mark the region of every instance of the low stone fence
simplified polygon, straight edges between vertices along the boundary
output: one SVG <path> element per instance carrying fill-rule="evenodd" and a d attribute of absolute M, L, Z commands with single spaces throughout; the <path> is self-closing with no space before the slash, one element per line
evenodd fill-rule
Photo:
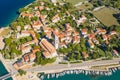
<path fill-rule="evenodd" d="M 97 11 L 105 7 L 106 6 L 101 6 L 96 8 L 92 11 Z"/>

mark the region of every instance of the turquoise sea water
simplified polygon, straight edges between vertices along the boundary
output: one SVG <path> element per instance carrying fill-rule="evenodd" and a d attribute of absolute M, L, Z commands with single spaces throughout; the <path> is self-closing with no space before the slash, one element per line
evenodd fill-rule
<path fill-rule="evenodd" d="M 57 78 L 53 77 L 55 78 L 51 78 L 47 79 L 49 78 L 44 78 L 44 80 L 120 80 L 120 70 L 117 71 L 112 73 L 112 75 L 108 76 L 95 76 L 82 74 L 67 74 L 63 76 Z"/>
<path fill-rule="evenodd" d="M 17 12 L 19 9 L 20 8 L 25 6 L 30 3 L 34 1 L 35 0 L 0 0 L 0 28 L 3 27 L 7 26 L 18 17 L 19 13 L 18 15 Z"/>
<path fill-rule="evenodd" d="M 0 76 L 2 76 L 8 73 L 1 61 L 0 62 Z M 9 79 L 5 79 L 8 80 L 12 80 L 12 78 L 7 78 Z"/>

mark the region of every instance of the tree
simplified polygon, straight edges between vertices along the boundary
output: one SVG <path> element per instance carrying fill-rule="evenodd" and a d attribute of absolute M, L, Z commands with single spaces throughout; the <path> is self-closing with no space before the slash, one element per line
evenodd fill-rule
<path fill-rule="evenodd" d="M 20 41 L 22 44 L 26 42 L 26 40 L 27 39 L 23 38 L 21 39 L 20 40 Z"/>
<path fill-rule="evenodd" d="M 20 8 L 19 11 L 19 13 L 21 13 L 27 10 L 24 8 Z"/>
<path fill-rule="evenodd" d="M 71 60 L 74 60 L 74 55 L 75 57 L 74 52 L 72 52 L 70 58 L 71 56 Z"/>
<path fill-rule="evenodd" d="M 72 52 L 68 54 L 68 59 L 67 57 L 68 61 L 74 61 L 75 60 L 74 57 L 74 55 L 75 57 L 74 52 Z"/>
<path fill-rule="evenodd" d="M 52 59 L 48 59 L 48 63 L 52 63 L 56 61 L 56 58 L 50 58 Z"/>
<path fill-rule="evenodd" d="M 119 8 L 120 10 L 120 0 L 114 0 L 114 4 L 113 4 L 115 8 Z"/>
<path fill-rule="evenodd" d="M 41 15 L 46 15 L 48 13 L 47 10 L 44 10 L 40 11 Z"/>
<path fill-rule="evenodd" d="M 39 19 L 37 18 L 39 17 L 35 16 L 31 18 L 31 21 L 37 21 Z"/>
<path fill-rule="evenodd" d="M 120 34 L 120 26 L 116 26 L 115 29 L 115 31 L 118 31 L 116 32 Z"/>
<path fill-rule="evenodd" d="M 106 57 L 112 57 L 112 55 L 110 51 L 106 51 L 105 54 L 106 52 Z"/>
<path fill-rule="evenodd" d="M 75 49 L 77 51 L 81 51 L 81 49 L 80 44 L 76 44 Z"/>
<path fill-rule="evenodd" d="M 6 45 L 8 46 L 12 43 L 12 39 L 10 38 L 5 38 L 5 40 L 4 40 Z"/>
<path fill-rule="evenodd" d="M 10 53 L 8 49 L 4 50 L 3 51 L 5 60 L 6 59 L 10 59 L 10 54 L 8 53 Z"/>
<path fill-rule="evenodd" d="M 30 37 L 26 37 L 27 41 L 31 41 L 32 39 L 32 37 L 28 36 Z"/>
<path fill-rule="evenodd" d="M 21 76 L 26 74 L 26 71 L 25 71 L 21 69 L 18 70 L 18 71 Z"/>
<path fill-rule="evenodd" d="M 98 54 L 94 52 L 92 55 L 93 60 L 94 59 L 98 58 Z"/>
<path fill-rule="evenodd" d="M 13 56 L 17 55 L 18 56 L 22 54 L 22 52 L 21 51 L 14 48 L 13 49 L 12 47 L 11 52 L 13 55 Z"/>
<path fill-rule="evenodd" d="M 81 55 L 82 54 L 78 53 L 76 59 L 79 60 L 81 59 Z"/>
<path fill-rule="evenodd" d="M 16 30 L 18 25 L 17 22 L 12 22 L 10 25 L 11 29 Z"/>
<path fill-rule="evenodd" d="M 38 38 L 39 40 L 41 36 L 40 33 L 36 33 L 37 40 Z"/>
<path fill-rule="evenodd" d="M 36 52 L 36 62 L 37 64 L 41 64 L 42 57 L 41 56 L 42 52 Z"/>
<path fill-rule="evenodd" d="M 29 17 L 24 17 L 24 24 L 27 24 L 25 25 L 30 24 L 31 21 L 30 21 Z"/>
<path fill-rule="evenodd" d="M 98 52 L 100 57 L 105 57 L 105 55 L 104 51 L 99 48 L 97 48 Z"/>
<path fill-rule="evenodd" d="M 45 32 L 41 32 L 40 35 L 41 37 L 45 37 L 46 33 L 45 35 Z"/>
<path fill-rule="evenodd" d="M 40 46 L 34 46 L 34 49 L 40 49 Z"/>
<path fill-rule="evenodd" d="M 61 48 L 58 50 L 59 52 L 64 54 L 67 53 L 67 49 L 64 47 L 62 48 Z"/>

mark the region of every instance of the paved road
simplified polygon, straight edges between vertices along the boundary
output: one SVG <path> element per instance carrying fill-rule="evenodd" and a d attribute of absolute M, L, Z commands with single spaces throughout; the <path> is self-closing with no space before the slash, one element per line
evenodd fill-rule
<path fill-rule="evenodd" d="M 70 65 L 64 64 L 58 64 L 43 66 L 36 67 L 29 69 L 25 70 L 27 71 L 31 71 L 35 72 L 33 71 L 44 72 L 52 72 L 56 71 L 56 72 L 60 70 L 64 70 L 73 69 L 81 69 L 83 67 L 84 68 L 85 67 L 94 66 L 103 65 L 112 64 L 119 63 L 120 59 L 113 59 L 115 60 L 111 60 L 97 61 L 93 61 L 91 62 L 89 61 L 82 63 L 77 64 L 79 63 L 76 64 L 68 64 Z"/>
<path fill-rule="evenodd" d="M 61 71 L 65 70 L 76 69 L 80 69 L 91 66 L 96 66 L 103 65 L 112 64 L 119 63 L 120 59 L 120 58 L 118 59 L 110 60 L 106 60 L 102 61 L 104 60 L 100 61 L 88 61 L 81 63 L 77 64 L 79 63 L 75 64 L 56 64 L 44 66 L 39 66 L 28 69 L 25 70 L 27 71 L 30 72 L 28 71 L 33 72 L 40 72 L 51 73 L 52 71 L 52 73 Z M 18 73 L 16 70 L 12 72 L 10 72 L 10 73 L 0 77 L 0 80 L 3 79 L 5 79 L 12 76 L 13 75 Z"/>

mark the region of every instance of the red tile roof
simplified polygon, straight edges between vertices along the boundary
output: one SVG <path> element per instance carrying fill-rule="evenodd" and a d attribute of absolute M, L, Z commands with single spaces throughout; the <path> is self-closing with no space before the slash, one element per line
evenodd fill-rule
<path fill-rule="evenodd" d="M 83 29 L 81 30 L 82 34 L 87 34 L 88 29 Z"/>
<path fill-rule="evenodd" d="M 33 17 L 33 14 L 23 13 L 20 15 L 23 17 L 29 17 L 29 18 Z"/>
<path fill-rule="evenodd" d="M 44 8 L 44 6 L 38 6 L 39 11 L 40 10 L 43 10 Z"/>
<path fill-rule="evenodd" d="M 84 58 L 88 58 L 89 56 L 86 52 L 82 52 L 82 54 Z"/>
<path fill-rule="evenodd" d="M 44 55 L 48 55 L 49 52 L 50 55 L 54 55 L 55 54 L 57 55 L 57 53 L 55 47 L 45 39 L 43 39 L 41 40 L 40 45 L 44 49 L 44 51 L 46 51 L 44 54 Z M 47 58 L 47 56 L 45 56 Z M 47 52 L 47 53 L 46 52 Z M 45 54 L 46 53 L 46 54 Z M 51 56 L 52 57 L 52 56 Z"/>

